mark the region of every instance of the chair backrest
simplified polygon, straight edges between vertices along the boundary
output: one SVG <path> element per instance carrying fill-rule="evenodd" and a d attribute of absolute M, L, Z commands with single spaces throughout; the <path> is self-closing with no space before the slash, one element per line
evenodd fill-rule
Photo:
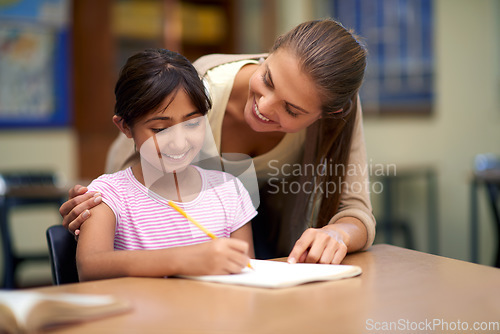
<path fill-rule="evenodd" d="M 476 175 L 481 175 L 478 173 L 483 173 L 481 179 L 485 186 L 488 194 L 489 204 L 494 220 L 499 240 L 500 240 L 500 156 L 492 153 L 488 153 L 486 154 L 480 154 L 475 157 L 475 169 Z M 495 261 L 495 266 L 500 268 L 500 244 L 497 248 L 496 260 Z"/>
<path fill-rule="evenodd" d="M 57 285 L 69 283 L 74 283 L 79 281 L 76 263 L 76 249 L 77 243 L 73 235 L 65 228 L 61 225 L 53 225 L 48 228 L 46 232 L 52 274 L 53 284 Z"/>

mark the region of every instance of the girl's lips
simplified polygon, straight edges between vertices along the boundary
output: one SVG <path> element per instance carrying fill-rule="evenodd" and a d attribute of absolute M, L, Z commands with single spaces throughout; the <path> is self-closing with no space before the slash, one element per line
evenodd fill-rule
<path fill-rule="evenodd" d="M 268 124 L 273 123 L 275 123 L 274 122 L 263 115 L 259 112 L 255 99 L 252 106 L 252 110 L 254 115 L 260 122 Z"/>
<path fill-rule="evenodd" d="M 162 156 L 170 161 L 175 162 L 183 162 L 183 160 L 187 157 L 189 152 L 190 152 L 190 149 L 180 154 L 172 154 L 162 153 Z"/>

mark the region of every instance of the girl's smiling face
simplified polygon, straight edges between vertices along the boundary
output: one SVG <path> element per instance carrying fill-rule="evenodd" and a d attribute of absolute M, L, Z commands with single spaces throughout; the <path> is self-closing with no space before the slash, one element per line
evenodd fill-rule
<path fill-rule="evenodd" d="M 306 128 L 320 118 L 322 113 L 320 96 L 312 79 L 301 70 L 297 58 L 285 50 L 278 50 L 270 55 L 259 67 L 252 76 L 249 83 L 249 92 L 244 111 L 245 120 L 254 131 L 263 132 L 279 131 L 284 132 L 296 132 Z"/>
<path fill-rule="evenodd" d="M 205 136 L 205 118 L 201 112 L 197 109 L 183 89 L 181 88 L 174 93 L 173 100 L 171 95 L 166 97 L 163 102 L 157 110 L 148 114 L 140 119 L 131 127 L 125 127 L 124 132 L 129 138 L 133 138 L 137 149 L 140 153 L 142 158 L 152 165 L 158 170 L 169 173 L 174 171 L 179 172 L 183 171 L 193 160 L 202 148 Z"/>

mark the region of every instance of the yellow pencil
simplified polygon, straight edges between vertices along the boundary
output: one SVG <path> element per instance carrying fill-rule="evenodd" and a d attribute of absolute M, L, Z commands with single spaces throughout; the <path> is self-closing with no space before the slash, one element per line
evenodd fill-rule
<path fill-rule="evenodd" d="M 217 236 L 208 230 L 194 219 L 188 215 L 185 211 L 172 201 L 168 201 L 168 204 L 182 215 L 189 221 L 199 228 L 201 230 L 208 236 L 213 240 L 217 239 Z M 248 267 L 252 269 L 254 269 L 253 268 L 249 262 L 246 267 Z"/>

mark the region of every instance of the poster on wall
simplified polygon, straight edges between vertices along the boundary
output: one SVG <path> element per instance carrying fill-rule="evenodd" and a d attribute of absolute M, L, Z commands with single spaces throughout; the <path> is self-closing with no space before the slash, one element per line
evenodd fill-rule
<path fill-rule="evenodd" d="M 58 127 L 68 125 L 71 119 L 70 100 L 70 87 L 68 31 L 68 0 L 2 0 L 0 4 L 0 128 Z"/>

